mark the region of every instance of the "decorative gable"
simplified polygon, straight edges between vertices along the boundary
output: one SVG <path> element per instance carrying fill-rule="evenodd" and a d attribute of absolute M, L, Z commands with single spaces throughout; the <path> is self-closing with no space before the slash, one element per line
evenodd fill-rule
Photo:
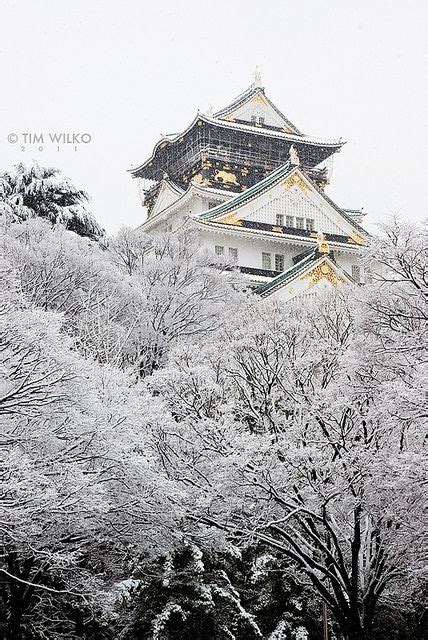
<path fill-rule="evenodd" d="M 151 211 L 151 218 L 168 207 L 175 202 L 181 197 L 184 192 L 176 185 L 167 179 L 163 179 L 161 183 L 157 197 Z"/>
<path fill-rule="evenodd" d="M 321 202 L 308 191 L 304 192 L 296 185 L 286 191 L 282 190 L 265 198 L 260 198 L 259 206 L 255 203 L 250 206 L 250 213 L 243 213 L 241 219 L 288 227 L 308 229 L 325 233 L 348 235 L 351 230 L 348 224 L 341 221 L 336 213 L 332 214 L 331 208 Z"/>
<path fill-rule="evenodd" d="M 288 228 L 303 229 L 310 231 L 349 236 L 355 236 L 355 226 L 310 182 L 306 179 L 300 170 L 296 168 L 293 173 L 283 180 L 266 188 L 250 199 L 241 201 L 232 212 L 216 217 L 217 222 L 230 222 L 231 214 L 234 221 L 247 221 Z M 228 204 L 228 208 L 233 204 L 233 199 Z"/>
<path fill-rule="evenodd" d="M 282 130 L 287 133 L 295 134 L 295 129 L 273 108 L 261 90 L 241 106 L 234 110 L 222 118 L 229 121 L 238 121 L 247 123 L 253 126 L 261 127 L 265 126 L 274 127 Z"/>
<path fill-rule="evenodd" d="M 217 112 L 213 117 L 223 120 L 240 122 L 262 128 L 265 127 L 277 129 L 289 134 L 301 135 L 301 133 L 281 112 L 270 100 L 265 94 L 263 87 L 257 84 L 253 84 L 242 94 L 236 98 L 233 102 L 223 109 Z"/>
<path fill-rule="evenodd" d="M 327 255 L 323 255 L 319 252 L 315 251 L 288 270 L 270 281 L 270 282 L 259 287 L 256 291 L 262 297 L 267 297 L 282 301 L 288 301 L 298 296 L 310 296 L 323 290 L 352 283 L 355 284 L 349 275 Z"/>

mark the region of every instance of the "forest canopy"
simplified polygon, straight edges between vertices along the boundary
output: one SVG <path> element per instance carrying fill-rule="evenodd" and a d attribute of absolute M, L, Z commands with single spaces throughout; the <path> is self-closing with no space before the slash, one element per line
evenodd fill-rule
<path fill-rule="evenodd" d="M 275 640 L 322 637 L 321 605 L 326 603 L 332 637 L 356 640 L 423 637 L 424 469 L 423 428 L 427 418 L 424 388 L 426 353 L 427 286 L 426 227 L 393 219 L 372 238 L 364 256 L 372 272 L 371 284 L 342 287 L 316 297 L 283 304 L 261 300 L 248 290 L 240 272 L 200 248 L 192 229 L 151 238 L 127 227 L 108 238 L 87 209 L 88 197 L 53 169 L 19 166 L 0 175 L 0 267 L 3 293 L 0 307 L 1 531 L 1 635 L 7 638 L 233 639 L 268 638 Z"/>

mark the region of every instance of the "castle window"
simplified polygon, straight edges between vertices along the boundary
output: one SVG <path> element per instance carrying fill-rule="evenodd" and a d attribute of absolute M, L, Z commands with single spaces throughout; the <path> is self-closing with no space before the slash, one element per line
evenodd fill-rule
<path fill-rule="evenodd" d="M 218 256 L 223 256 L 224 254 L 224 246 L 215 245 L 215 254 Z"/>
<path fill-rule="evenodd" d="M 307 218 L 306 221 L 306 229 L 310 231 L 313 231 L 314 229 L 314 219 L 311 219 Z"/>
<path fill-rule="evenodd" d="M 208 209 L 211 209 L 217 206 L 218 203 L 214 201 L 209 201 L 208 205 Z"/>
<path fill-rule="evenodd" d="M 304 219 L 299 217 L 297 217 L 296 220 L 296 228 L 299 229 L 304 229 Z"/>
<path fill-rule="evenodd" d="M 266 270 L 271 270 L 271 254 L 269 253 L 262 252 L 262 268 Z"/>
<path fill-rule="evenodd" d="M 265 123 L 265 118 L 260 116 L 252 115 L 251 118 L 251 125 L 254 126 L 263 126 Z"/>
<path fill-rule="evenodd" d="M 239 249 L 230 247 L 229 250 L 229 257 L 232 261 L 236 262 L 238 258 L 238 250 Z"/>
<path fill-rule="evenodd" d="M 293 216 L 286 215 L 286 226 L 289 227 L 294 227 L 294 220 Z"/>
<path fill-rule="evenodd" d="M 284 226 L 284 215 L 282 214 L 276 214 L 276 225 L 280 226 Z"/>
<path fill-rule="evenodd" d="M 284 255 L 280 254 L 275 254 L 275 271 L 282 272 L 284 271 Z"/>
<path fill-rule="evenodd" d="M 359 265 L 352 265 L 351 269 L 352 269 L 351 273 L 354 280 L 359 283 L 361 282 L 361 270 Z"/>

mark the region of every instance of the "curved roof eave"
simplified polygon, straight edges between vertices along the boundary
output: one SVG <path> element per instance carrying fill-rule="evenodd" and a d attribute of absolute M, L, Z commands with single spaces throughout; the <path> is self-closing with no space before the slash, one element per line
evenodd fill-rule
<path fill-rule="evenodd" d="M 192 191 L 200 195 L 209 195 L 210 193 L 215 196 L 232 197 L 233 193 L 222 191 L 218 189 L 207 187 L 203 187 L 191 181 L 185 191 L 179 187 L 178 188 L 181 192 L 179 198 L 153 216 L 146 219 L 146 221 L 141 224 L 139 228 L 143 227 L 147 223 L 160 220 L 166 215 L 170 213 L 176 208 L 178 208 L 187 202 L 192 194 Z"/>
<path fill-rule="evenodd" d="M 327 254 L 320 255 L 316 251 L 305 257 L 298 263 L 294 265 L 268 282 L 261 285 L 254 292 L 263 297 L 270 295 L 279 289 L 288 284 L 297 277 L 301 277 L 308 269 L 313 269 L 324 262 L 328 262 L 331 268 L 350 282 L 355 284 L 355 280 L 347 272 L 347 271 L 335 263 Z"/>
<path fill-rule="evenodd" d="M 228 129 L 235 129 L 254 134 L 286 140 L 302 144 L 317 146 L 321 145 L 334 148 L 340 148 L 346 143 L 341 140 L 335 140 L 319 139 L 307 136 L 288 133 L 257 127 L 250 125 L 226 121 L 210 117 L 199 112 L 188 127 L 180 133 L 169 139 L 163 137 L 157 142 L 149 159 L 136 167 L 131 168 L 126 170 L 136 178 L 139 171 L 144 168 L 153 161 L 160 146 L 174 144 L 194 127 L 200 120 L 208 124 Z"/>
<path fill-rule="evenodd" d="M 196 216 L 191 218 L 192 222 L 221 232 L 232 233 L 238 233 L 250 237 L 256 236 L 268 238 L 280 242 L 284 241 L 288 243 L 311 247 L 317 242 L 315 236 L 305 236 L 288 233 L 283 233 L 279 234 L 273 231 L 250 228 L 228 223 L 223 223 L 200 218 Z M 329 233 L 324 234 L 332 250 L 344 251 L 353 254 L 357 251 L 361 251 L 362 246 L 358 244 L 347 241 L 332 240 Z"/>
<path fill-rule="evenodd" d="M 290 176 L 296 171 L 300 172 L 301 177 L 307 181 L 310 186 L 326 200 L 329 205 L 333 208 L 353 227 L 364 236 L 370 235 L 342 209 L 332 200 L 328 197 L 322 189 L 312 180 L 306 174 L 299 166 L 292 165 L 289 161 L 273 171 L 260 181 L 245 191 L 237 194 L 228 201 L 199 214 L 199 219 L 210 219 L 220 214 L 224 214 L 238 207 L 244 206 L 247 201 L 251 200 L 266 189 L 283 179 Z"/>

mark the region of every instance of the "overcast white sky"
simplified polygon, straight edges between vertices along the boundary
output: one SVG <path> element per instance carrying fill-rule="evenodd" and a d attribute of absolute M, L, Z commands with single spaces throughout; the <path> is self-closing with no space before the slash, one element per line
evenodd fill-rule
<path fill-rule="evenodd" d="M 135 184 L 125 169 L 146 159 L 162 133 L 181 131 L 192 121 L 197 109 L 220 108 L 251 84 L 254 66 L 259 65 L 267 94 L 303 132 L 322 137 L 341 137 L 348 142 L 335 160 L 332 183 L 326 192 L 340 205 L 350 208 L 364 206 L 372 225 L 395 211 L 413 220 L 427 216 L 428 83 L 427 4 L 424 0 L 360 0 L 356 2 L 339 0 L 201 1 L 188 0 L 138 1 L 73 0 L 67 3 L 44 0 L 0 1 L 0 73 L 2 92 L 0 103 L 0 171 L 19 161 L 56 165 L 79 186 L 91 193 L 93 212 L 108 232 L 115 232 L 122 224 L 136 225 L 144 219 Z M 78 146 L 46 144 L 51 132 L 90 133 L 92 142 Z M 45 141 L 41 152 L 38 145 L 23 144 L 23 133 L 44 133 Z M 18 143 L 8 142 L 8 134 L 17 133 Z"/>

